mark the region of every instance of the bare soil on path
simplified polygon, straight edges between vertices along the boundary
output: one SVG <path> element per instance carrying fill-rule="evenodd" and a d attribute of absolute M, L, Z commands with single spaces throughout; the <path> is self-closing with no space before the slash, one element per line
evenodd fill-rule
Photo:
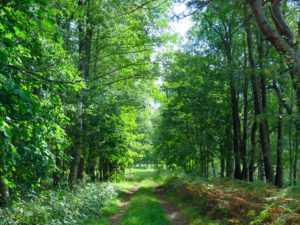
<path fill-rule="evenodd" d="M 162 206 L 165 211 L 171 222 L 171 225 L 186 225 L 190 224 L 188 222 L 179 209 L 168 201 L 166 194 L 166 192 L 161 186 L 157 185 L 155 185 L 155 192 L 157 196 L 160 201 Z"/>
<path fill-rule="evenodd" d="M 120 222 L 122 218 L 128 207 L 130 200 L 130 199 L 132 196 L 137 190 L 139 186 L 138 184 L 135 184 L 130 190 L 126 192 L 124 197 L 120 205 L 120 209 L 118 213 L 114 215 L 109 218 L 109 225 L 116 225 L 120 224 Z"/>

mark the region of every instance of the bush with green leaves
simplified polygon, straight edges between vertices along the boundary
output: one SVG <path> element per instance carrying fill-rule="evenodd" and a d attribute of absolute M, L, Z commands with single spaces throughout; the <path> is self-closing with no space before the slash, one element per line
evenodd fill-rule
<path fill-rule="evenodd" d="M 20 201 L 13 206 L 5 209 L 0 209 L 0 220 L 2 225 L 42 224 L 45 225 L 58 225 L 62 224 L 66 225 L 70 224 L 74 225 L 80 223 L 90 216 L 94 216 L 101 215 L 102 209 L 115 201 L 117 194 L 114 188 L 110 184 L 90 183 L 82 187 L 80 187 L 74 192 L 67 190 L 54 190 L 41 194 L 42 195 L 31 194 L 29 201 Z"/>

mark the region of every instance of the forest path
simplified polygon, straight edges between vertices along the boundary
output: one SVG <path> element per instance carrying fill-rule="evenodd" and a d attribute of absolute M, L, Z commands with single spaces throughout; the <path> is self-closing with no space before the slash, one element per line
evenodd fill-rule
<path fill-rule="evenodd" d="M 156 181 L 155 175 L 153 171 L 152 173 L 148 173 L 148 176 L 136 183 L 125 195 L 120 206 L 119 212 L 113 216 L 109 218 L 109 225 L 188 225 L 188 223 L 183 216 L 179 209 L 169 202 L 165 191 Z"/>
<path fill-rule="evenodd" d="M 155 191 L 156 195 L 160 200 L 161 204 L 171 223 L 171 225 L 187 225 L 189 224 L 185 217 L 184 217 L 182 213 L 175 205 L 170 203 L 168 199 L 166 194 L 166 190 L 162 187 L 157 184 L 155 184 Z"/>
<path fill-rule="evenodd" d="M 155 184 L 154 179 L 151 175 L 149 177 L 141 182 L 139 189 L 135 192 L 131 198 L 128 206 L 126 211 L 123 216 L 119 224 L 122 225 L 170 225 L 170 221 L 167 215 L 162 206 L 160 201 L 157 197 L 154 187 Z M 113 225 L 118 225 L 117 223 Z"/>

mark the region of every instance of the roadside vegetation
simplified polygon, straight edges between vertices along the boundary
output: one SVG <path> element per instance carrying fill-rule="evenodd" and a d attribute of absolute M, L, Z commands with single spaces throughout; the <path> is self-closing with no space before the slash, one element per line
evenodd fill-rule
<path fill-rule="evenodd" d="M 262 183 L 256 184 L 240 181 L 226 180 L 214 177 L 209 179 L 191 176 L 181 173 L 174 175 L 173 171 L 168 177 L 165 173 L 165 181 L 163 185 L 169 198 L 172 203 L 177 205 L 188 219 L 191 225 L 211 224 L 212 225 L 222 224 L 255 225 L 267 224 L 282 225 L 291 225 L 300 224 L 300 209 L 299 186 L 291 188 L 278 189 L 274 186 Z"/>
<path fill-rule="evenodd" d="M 63 189 L 57 189 L 40 193 L 31 193 L 25 196 L 22 200 L 15 202 L 13 206 L 0 209 L 0 217 L 1 225 L 37 224 L 43 225 L 62 224 L 66 225 L 83 224 L 81 225 L 88 224 L 103 225 L 108 223 L 108 218 L 118 212 L 120 202 L 126 192 L 135 184 L 140 182 L 150 175 L 154 171 L 148 170 L 133 169 L 127 172 L 124 179 L 120 182 L 100 183 L 85 183 L 76 187 L 76 190 L 71 190 L 67 188 Z"/>
<path fill-rule="evenodd" d="M 127 169 L 123 181 L 104 183 L 90 183 L 78 186 L 76 191 L 58 189 L 38 194 L 33 193 L 27 196 L 21 201 L 16 202 L 13 206 L 0 210 L 0 217 L 1 225 L 38 224 L 43 225 L 62 224 L 67 225 L 71 224 L 88 225 L 108 225 L 110 217 L 117 214 L 120 210 L 120 204 L 126 192 L 131 189 L 134 185 L 138 185 L 138 190 L 131 195 L 128 207 L 121 219 L 120 225 L 170 225 L 170 220 L 163 209 L 159 199 L 154 191 L 154 187 L 159 186 L 163 191 L 170 203 L 177 207 L 191 225 L 250 225 L 272 224 L 277 225 L 291 225 L 300 224 L 300 190 L 298 186 L 279 189 L 274 186 L 262 183 L 256 184 L 240 181 L 227 180 L 214 177 L 209 179 L 196 176 L 191 176 L 177 170 L 157 169 L 145 169 Z"/>

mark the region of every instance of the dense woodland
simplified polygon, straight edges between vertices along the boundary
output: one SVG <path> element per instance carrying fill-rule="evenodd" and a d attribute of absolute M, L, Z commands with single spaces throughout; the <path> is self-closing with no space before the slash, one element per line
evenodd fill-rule
<path fill-rule="evenodd" d="M 153 81 L 157 75 L 158 68 L 156 63 L 150 63 L 154 48 L 162 42 L 163 37 L 156 35 L 153 30 L 158 30 L 164 22 L 159 16 L 169 6 L 158 1 L 152 3 L 115 1 L 1 1 L 1 150 L 1 190 L 3 202 L 7 186 L 11 188 L 14 196 L 27 189 L 38 187 L 52 178 L 54 187 L 66 181 L 72 186 L 83 177 L 84 172 L 94 180 L 105 180 L 123 170 L 142 154 L 148 143 L 147 135 L 151 113 L 149 107 L 153 86 Z"/>
<path fill-rule="evenodd" d="M 163 89 L 167 96 L 167 100 L 162 109 L 162 114 L 159 125 L 156 150 L 169 165 L 181 165 L 186 171 L 204 176 L 217 175 L 252 181 L 257 180 L 273 182 L 279 187 L 295 184 L 297 180 L 299 137 L 299 77 L 299 38 L 300 32 L 299 1 L 270 1 L 270 3 L 261 1 L 249 1 L 244 4 L 240 1 L 230 1 L 224 4 L 220 1 L 202 2 L 196 1 L 188 3 L 192 10 L 194 24 L 188 36 L 188 42 L 181 51 L 168 53 L 164 61 L 164 84 Z"/>
<path fill-rule="evenodd" d="M 73 188 L 79 183 L 114 180 L 122 179 L 125 169 L 136 164 L 153 164 L 173 169 L 180 169 L 192 176 L 229 178 L 251 182 L 272 184 L 280 188 L 296 185 L 299 179 L 300 111 L 300 2 L 296 0 L 188 0 L 184 1 L 168 0 L 79 0 L 75 1 L 69 0 L 0 0 L 0 206 L 12 205 L 28 192 L 56 188 Z M 171 32 L 169 22 L 188 18 L 192 21 L 192 26 L 184 37 Z M 172 7 L 177 4 L 187 5 L 185 12 L 173 15 Z"/>

